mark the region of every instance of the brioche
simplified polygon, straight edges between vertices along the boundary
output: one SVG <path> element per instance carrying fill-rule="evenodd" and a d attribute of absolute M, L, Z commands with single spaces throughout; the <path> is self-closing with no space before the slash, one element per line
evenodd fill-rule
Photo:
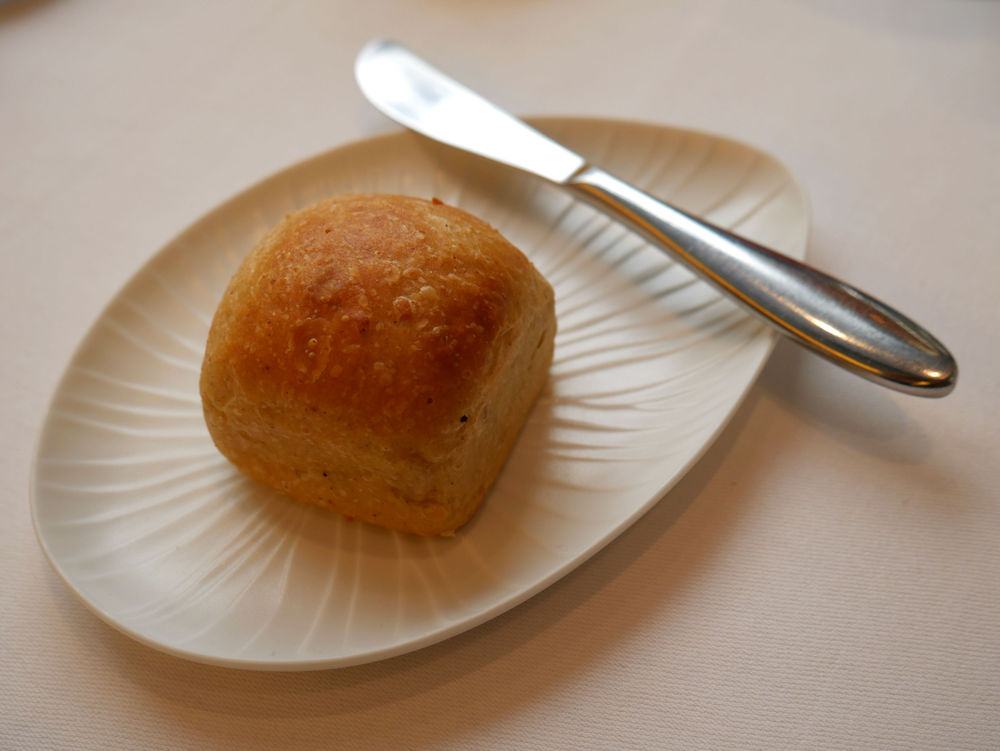
<path fill-rule="evenodd" d="M 552 289 L 530 261 L 488 224 L 459 209 L 434 201 L 399 196 L 360 195 L 334 197 L 287 216 L 252 249 L 233 277 L 211 323 L 199 386 L 208 429 L 218 449 L 245 474 L 291 496 L 379 526 L 425 535 L 450 534 L 472 516 L 493 483 L 548 375 L 556 326 Z"/>

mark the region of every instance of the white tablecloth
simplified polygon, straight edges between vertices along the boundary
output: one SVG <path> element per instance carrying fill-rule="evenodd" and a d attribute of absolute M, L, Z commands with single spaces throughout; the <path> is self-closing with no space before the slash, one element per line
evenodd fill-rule
<path fill-rule="evenodd" d="M 971 0 L 713 0 L 665 2 L 586 0 L 148 3 L 41 0 L 0 4 L 0 236 L 2 244 L 2 439 L 0 483 L 0 748 L 18 749 L 373 748 L 1000 749 L 1000 409 L 998 198 L 1000 194 L 1000 3 Z M 133 642 L 93 616 L 50 570 L 31 529 L 27 484 L 33 446 L 58 377 L 81 337 L 119 286 L 175 233 L 227 196 L 297 159 L 393 127 L 364 101 L 353 83 L 352 60 L 371 36 L 395 36 L 516 113 L 608 116 L 665 123 L 730 135 L 777 155 L 803 182 L 814 208 L 809 260 L 904 309 L 953 348 L 962 369 L 957 391 L 941 401 L 891 393 L 833 368 L 789 344 L 779 344 L 756 386 L 708 454 L 646 517 L 584 566 L 517 609 L 449 641 L 381 663 L 312 673 L 255 673 L 193 664 Z"/>

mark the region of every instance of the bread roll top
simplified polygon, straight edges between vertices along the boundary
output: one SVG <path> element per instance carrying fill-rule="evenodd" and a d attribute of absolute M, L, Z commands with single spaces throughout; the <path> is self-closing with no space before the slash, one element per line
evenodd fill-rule
<path fill-rule="evenodd" d="M 278 390 L 289 400 L 305 402 L 317 410 L 334 409 L 345 423 L 361 422 L 388 435 L 401 431 L 436 429 L 458 423 L 467 395 L 495 368 L 496 340 L 517 322 L 511 312 L 535 301 L 521 299 L 534 288 L 524 281 L 537 273 L 527 259 L 488 224 L 458 209 L 413 198 L 394 196 L 348 196 L 331 198 L 285 218 L 260 244 L 235 276 L 219 308 L 208 350 L 226 363 L 235 388 L 250 401 L 266 404 Z M 224 335 L 234 327 L 251 335 L 236 337 Z"/>

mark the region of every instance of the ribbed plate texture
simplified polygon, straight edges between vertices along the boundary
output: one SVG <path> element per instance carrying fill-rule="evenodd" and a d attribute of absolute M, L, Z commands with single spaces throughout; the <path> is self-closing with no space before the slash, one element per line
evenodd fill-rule
<path fill-rule="evenodd" d="M 156 648 L 202 662 L 249 668 L 290 670 L 345 666 L 399 654 L 461 632 L 512 607 L 572 570 L 642 515 L 696 461 L 735 410 L 771 350 L 775 336 L 636 236 L 545 183 L 401 132 L 352 144 L 291 167 L 215 209 L 159 252 L 110 303 L 78 350 L 57 390 L 41 436 L 32 485 L 33 512 L 40 542 L 58 573 L 92 610 L 120 630 Z M 242 477 L 214 448 L 202 420 L 198 379 L 208 325 L 230 275 L 254 242 L 286 213 L 329 195 L 364 191 L 437 197 L 488 220 L 529 256 L 555 287 L 559 328 L 549 387 L 537 403 L 500 478 L 476 518 L 453 538 L 425 539 L 382 530 L 286 499 Z M 535 125 L 615 174 L 685 208 L 796 257 L 804 255 L 808 220 L 805 199 L 794 180 L 775 160 L 748 147 L 704 134 L 614 120 L 536 119 Z"/>

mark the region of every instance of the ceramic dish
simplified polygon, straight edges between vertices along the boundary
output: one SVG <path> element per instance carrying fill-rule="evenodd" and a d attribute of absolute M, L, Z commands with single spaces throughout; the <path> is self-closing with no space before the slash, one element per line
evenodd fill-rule
<path fill-rule="evenodd" d="M 42 431 L 32 478 L 33 517 L 42 547 L 62 579 L 100 618 L 148 645 L 196 661 L 245 668 L 289 670 L 346 666 L 400 654 L 454 635 L 505 611 L 568 573 L 632 524 L 669 489 L 709 446 L 753 382 L 773 345 L 775 335 L 626 230 L 544 183 L 403 132 L 365 140 L 325 153 L 277 174 L 210 212 L 154 256 L 108 305 L 74 356 L 58 387 Z M 528 254 L 555 287 L 559 330 L 549 387 L 535 407 L 501 476 L 475 519 L 452 538 L 426 539 L 380 530 L 289 500 L 245 479 L 216 452 L 203 423 L 197 383 L 207 329 L 221 293 L 242 256 L 283 214 L 328 195 L 344 192 L 382 192 L 437 197 L 486 219 Z M 670 201 L 798 258 L 803 257 L 808 225 L 805 197 L 787 171 L 769 156 L 729 140 L 671 128 L 606 120 L 534 119 L 533 124 L 610 171 Z"/>

